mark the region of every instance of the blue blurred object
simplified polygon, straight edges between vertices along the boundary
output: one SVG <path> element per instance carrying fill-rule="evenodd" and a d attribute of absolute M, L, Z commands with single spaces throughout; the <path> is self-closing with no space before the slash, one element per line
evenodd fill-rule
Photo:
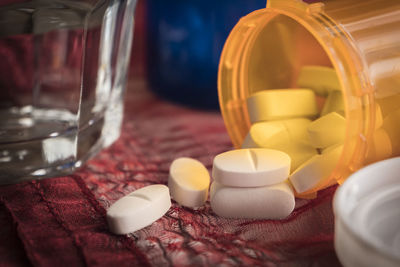
<path fill-rule="evenodd" d="M 219 0 L 215 1 L 203 0 L 173 0 L 169 1 L 161 0 L 147 0 L 148 47 L 147 51 L 148 67 L 148 77 L 151 88 L 160 95 L 168 99 L 191 106 L 211 109 L 218 108 L 217 83 L 217 77 L 219 58 L 225 41 L 231 30 L 241 17 L 257 9 L 266 7 L 266 0 L 253 0 L 249 1 L 241 0 Z"/>

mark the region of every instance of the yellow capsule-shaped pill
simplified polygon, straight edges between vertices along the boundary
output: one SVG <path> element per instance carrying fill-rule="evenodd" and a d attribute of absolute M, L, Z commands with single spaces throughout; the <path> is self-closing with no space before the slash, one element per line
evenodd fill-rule
<path fill-rule="evenodd" d="M 330 175 L 336 166 L 341 154 L 343 149 L 343 145 L 340 145 L 326 153 L 319 155 L 314 156 L 304 163 L 297 169 L 293 173 L 289 178 L 289 179 L 298 194 L 299 193 L 308 192 L 322 183 L 328 179 Z"/>
<path fill-rule="evenodd" d="M 295 170 L 301 164 L 313 156 L 317 154 L 316 149 L 311 146 L 308 136 L 307 129 L 311 122 L 309 119 L 299 118 L 300 119 L 281 120 L 277 121 L 261 122 L 256 123 L 251 126 L 250 130 L 243 143 L 241 148 L 267 148 L 280 150 L 288 154 L 291 159 L 291 171 Z"/>
<path fill-rule="evenodd" d="M 333 145 L 343 143 L 344 143 L 346 122 L 344 117 L 335 112 L 330 113 L 321 117 L 313 122 L 308 126 L 308 132 L 312 146 L 316 148 L 320 148 L 323 149 Z"/>
<path fill-rule="evenodd" d="M 317 95 L 326 96 L 331 92 L 336 90 L 340 92 L 341 88 L 339 81 L 336 71 L 333 68 L 321 66 L 305 66 L 301 68 L 298 78 L 297 86 L 303 88 L 309 88 L 313 90 Z"/>
<path fill-rule="evenodd" d="M 263 121 L 278 120 L 303 117 L 308 118 L 313 118 L 317 116 L 318 112 L 316 102 L 315 93 L 309 89 L 278 89 L 276 90 L 266 90 L 255 93 L 247 99 L 247 104 L 250 120 L 253 123 Z"/>

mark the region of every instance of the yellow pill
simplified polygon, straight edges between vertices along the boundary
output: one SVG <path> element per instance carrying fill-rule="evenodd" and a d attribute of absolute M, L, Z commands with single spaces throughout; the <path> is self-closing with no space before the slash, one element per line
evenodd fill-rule
<path fill-rule="evenodd" d="M 312 146 L 316 148 L 320 148 L 323 149 L 333 145 L 342 143 L 344 142 L 346 123 L 344 117 L 335 112 L 332 112 L 322 117 L 321 117 L 313 122 L 308 126 L 308 132 Z"/>
<path fill-rule="evenodd" d="M 315 191 L 310 193 L 297 193 L 294 189 L 294 194 L 296 198 L 309 199 L 314 199 L 317 197 L 317 193 L 319 192 Z M 337 180 L 333 179 L 332 178 L 329 182 L 317 190 L 320 191 L 329 187 L 337 184 Z"/>
<path fill-rule="evenodd" d="M 297 86 L 303 88 L 309 88 L 313 90 L 317 95 L 325 96 L 329 94 L 329 92 L 337 90 L 340 91 L 341 87 L 339 81 L 336 71 L 333 68 L 320 66 L 304 66 L 300 71 L 299 78 L 298 76 Z"/>
<path fill-rule="evenodd" d="M 290 181 L 295 189 L 297 193 L 302 193 L 310 190 L 314 188 L 329 178 L 330 175 L 334 169 L 340 157 L 342 152 L 343 146 L 339 146 L 325 154 L 315 156 L 310 159 L 304 163 L 297 169 L 293 173 L 289 178 Z"/>
<path fill-rule="evenodd" d="M 295 196 L 299 198 L 310 199 L 314 198 L 317 196 L 317 192 L 316 191 L 311 193 L 297 193 L 295 190 Z M 322 150 L 322 155 L 327 154 L 332 151 L 338 148 L 338 147 L 342 148 L 344 146 L 341 144 L 337 145 L 337 144 L 328 147 Z M 325 184 L 325 185 L 318 189 L 318 191 L 325 189 L 338 183 L 337 182 L 335 179 L 334 179 L 332 179 Z M 318 185 L 320 185 L 319 182 Z"/>
<path fill-rule="evenodd" d="M 290 156 L 291 160 L 291 173 L 295 170 L 305 162 L 314 156 L 318 154 L 316 149 L 309 145 L 307 145 L 303 143 L 298 143 L 292 142 L 288 148 L 281 150 Z"/>
<path fill-rule="evenodd" d="M 343 97 L 341 91 L 331 91 L 328 96 L 321 112 L 321 116 L 323 116 L 329 113 L 334 112 L 344 114 L 344 109 L 345 111 Z"/>
<path fill-rule="evenodd" d="M 283 121 L 283 125 L 284 124 L 289 134 L 290 140 L 289 147 L 284 151 L 292 158 L 291 171 L 293 171 L 306 161 L 315 155 L 317 155 L 317 150 L 312 146 L 308 137 L 308 128 L 312 122 L 310 120 L 302 118 L 303 119 L 295 119 L 287 120 Z"/>
<path fill-rule="evenodd" d="M 210 176 L 205 166 L 200 161 L 190 158 L 182 157 L 174 160 L 170 167 L 168 182 L 168 186 L 172 198 L 181 205 L 184 206 L 193 208 L 202 206 L 207 199 L 210 180 Z"/>
<path fill-rule="evenodd" d="M 263 122 L 254 123 L 251 127 L 249 133 L 246 137 L 243 143 L 242 148 L 260 147 L 280 149 L 287 146 L 291 142 L 310 144 L 308 136 L 307 129 L 311 122 L 312 121 L 308 119 L 301 118 L 297 119 L 283 120 Z"/>
<path fill-rule="evenodd" d="M 311 144 L 308 137 L 308 132 L 307 130 L 309 126 L 312 122 L 311 120 L 303 118 L 298 118 L 300 119 L 294 119 L 286 120 L 282 121 L 290 136 L 291 141 L 294 142 L 299 143 L 303 143 L 309 145 Z"/>
<path fill-rule="evenodd" d="M 321 154 L 326 154 L 333 150 L 339 146 L 341 146 L 344 144 L 334 144 L 334 145 L 327 147 L 323 149 L 321 149 Z"/>
<path fill-rule="evenodd" d="M 279 149 L 283 147 L 287 146 L 290 141 L 290 137 L 288 132 L 283 122 L 281 121 L 272 121 L 268 122 L 261 122 L 255 123 L 251 126 L 250 130 L 243 143 L 241 148 L 268 148 Z"/>
<path fill-rule="evenodd" d="M 315 95 L 314 91 L 307 89 L 280 89 L 276 90 L 266 90 L 255 93 L 247 99 L 247 103 L 250 120 L 253 123 L 263 121 L 278 120 L 303 117 L 309 118 L 313 118 L 318 114 Z"/>
<path fill-rule="evenodd" d="M 313 156 L 317 154 L 316 149 L 311 146 L 308 137 L 307 128 L 312 122 L 308 119 L 301 118 L 299 119 L 281 120 L 277 121 L 263 122 L 256 123 L 251 126 L 250 130 L 243 143 L 241 148 L 268 148 L 282 151 L 288 154 L 291 158 L 291 170 L 293 171 L 304 162 Z"/>

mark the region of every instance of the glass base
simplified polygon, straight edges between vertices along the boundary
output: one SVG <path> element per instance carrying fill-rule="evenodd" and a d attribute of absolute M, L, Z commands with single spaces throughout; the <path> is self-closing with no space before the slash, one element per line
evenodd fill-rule
<path fill-rule="evenodd" d="M 122 119 L 122 112 L 105 112 L 103 116 L 91 120 L 86 124 L 80 127 L 76 123 L 74 115 L 65 110 L 33 109 L 29 113 L 21 112 L 17 113 L 15 108 L 0 112 L 2 118 L 11 118 L 1 122 L 0 141 L 0 184 L 9 184 L 29 180 L 70 174 L 82 166 L 84 162 L 96 154 L 102 149 L 111 144 L 117 139 L 120 133 L 120 126 Z M 9 115 L 5 116 L 7 111 Z"/>
<path fill-rule="evenodd" d="M 126 0 L 83 1 L 73 0 L 12 0 L 0 5 L 0 171 L 0 184 L 16 183 L 21 181 L 69 174 L 79 168 L 86 161 L 102 149 L 110 145 L 119 137 L 123 112 L 123 98 L 127 75 L 133 34 L 134 13 L 136 1 Z"/>

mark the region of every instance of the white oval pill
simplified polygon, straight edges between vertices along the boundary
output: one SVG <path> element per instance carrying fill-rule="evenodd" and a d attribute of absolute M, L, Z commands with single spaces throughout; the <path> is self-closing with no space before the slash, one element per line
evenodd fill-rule
<path fill-rule="evenodd" d="M 125 234 L 137 231 L 151 224 L 163 216 L 169 209 L 171 205 L 169 190 L 167 186 L 163 185 L 150 185 L 137 190 L 125 196 L 117 201 L 112 205 L 111 205 L 107 211 L 107 220 L 110 231 L 116 234 Z"/>
<path fill-rule="evenodd" d="M 221 217 L 232 218 L 263 219 L 281 219 L 286 217 L 293 211 L 295 204 L 295 200 L 293 192 L 288 183 L 284 182 L 270 186 L 247 188 L 227 187 L 217 182 L 213 182 L 210 189 L 210 193 L 211 207 L 214 212 Z"/>
<path fill-rule="evenodd" d="M 290 166 L 291 158 L 285 153 L 277 150 L 260 148 L 256 148 L 254 149 L 243 149 L 233 150 L 219 154 L 214 159 L 212 173 L 214 180 L 226 186 L 241 187 L 251 187 L 262 186 L 280 183 L 289 177 Z"/>
<path fill-rule="evenodd" d="M 168 186 L 170 190 L 171 197 L 181 205 L 188 207 L 198 207 L 204 204 L 207 199 L 210 181 L 210 177 L 208 171 L 200 161 L 190 158 L 184 158 L 186 157 L 174 160 L 170 167 L 170 170 L 168 182 Z"/>

